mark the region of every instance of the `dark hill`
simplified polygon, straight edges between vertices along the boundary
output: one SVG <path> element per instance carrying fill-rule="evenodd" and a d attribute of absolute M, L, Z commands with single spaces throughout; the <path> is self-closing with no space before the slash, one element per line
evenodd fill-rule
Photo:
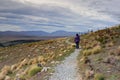
<path fill-rule="evenodd" d="M 57 31 L 50 33 L 42 31 L 22 31 L 18 32 L 14 31 L 6 31 L 4 32 L 0 32 L 0 37 L 10 36 L 8 37 L 13 36 L 17 36 L 18 37 L 25 36 L 29 37 L 27 36 L 34 36 L 38 37 L 45 36 L 72 36 L 76 34 L 78 32 L 73 32 L 61 31 Z"/>

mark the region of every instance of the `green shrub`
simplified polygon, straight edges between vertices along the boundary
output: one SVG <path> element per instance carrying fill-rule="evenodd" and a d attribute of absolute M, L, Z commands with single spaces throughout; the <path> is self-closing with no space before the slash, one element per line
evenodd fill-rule
<path fill-rule="evenodd" d="M 36 65 L 32 66 L 28 72 L 29 77 L 30 76 L 33 76 L 42 70 L 42 67 L 37 67 L 39 66 Z"/>
<path fill-rule="evenodd" d="M 94 80 L 105 80 L 104 76 L 102 74 L 98 73 L 94 75 Z"/>
<path fill-rule="evenodd" d="M 3 56 L 0 56 L 0 61 L 1 61 L 5 58 Z"/>
<path fill-rule="evenodd" d="M 20 80 L 26 80 L 25 76 L 20 76 Z"/>

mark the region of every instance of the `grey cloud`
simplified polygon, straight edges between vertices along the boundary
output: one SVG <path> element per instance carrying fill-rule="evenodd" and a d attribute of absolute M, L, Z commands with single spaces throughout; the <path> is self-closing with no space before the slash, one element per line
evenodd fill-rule
<path fill-rule="evenodd" d="M 76 14 L 72 13 L 69 9 L 66 9 L 62 7 L 56 6 L 49 6 L 45 5 L 45 7 L 47 7 L 45 10 L 44 6 L 40 6 L 42 7 L 36 9 L 35 7 L 31 7 L 25 6 L 23 10 L 23 8 L 11 10 L 12 9 L 6 10 L 1 10 L 0 14 L 2 17 L 6 17 L 7 19 L 8 20 L 4 20 L 0 21 L 2 23 L 6 23 L 11 24 L 9 23 L 14 24 L 24 24 L 29 25 L 27 24 L 31 25 L 34 24 L 32 25 L 37 25 L 37 26 L 39 25 L 44 26 L 42 25 L 49 26 L 47 25 L 54 26 L 63 27 L 67 25 L 68 23 L 71 24 L 71 20 L 74 21 L 75 21 Z M 46 22 L 43 20 L 39 20 L 37 21 L 33 19 L 32 21 L 29 17 L 30 16 L 34 16 L 40 18 L 38 17 L 42 17 L 48 19 L 48 21 Z M 28 16 L 27 18 L 24 16 Z M 58 24 L 60 25 L 56 25 L 56 23 Z"/>
<path fill-rule="evenodd" d="M 90 6 L 90 8 L 95 10 L 99 12 L 100 13 L 106 14 L 112 17 L 113 18 L 120 20 L 120 16 L 119 18 L 120 14 L 120 9 L 119 11 L 120 4 L 119 6 L 120 1 L 118 0 L 103 0 L 105 1 L 101 0 L 86 0 L 86 3 L 84 0 L 83 3 L 84 1 L 89 8 Z"/>
<path fill-rule="evenodd" d="M 7 10 L 12 9 L 15 10 L 13 9 L 24 7 L 23 4 L 21 4 L 15 1 L 11 0 L 0 0 L 0 10 Z"/>
<path fill-rule="evenodd" d="M 53 30 L 55 27 L 69 29 L 69 27 L 66 28 L 66 26 L 72 26 L 78 29 L 80 28 L 80 29 L 82 28 L 82 30 L 84 29 L 95 28 L 92 26 L 103 24 L 103 26 L 116 24 L 115 22 L 109 21 L 100 20 L 91 16 L 85 16 L 77 13 L 72 10 L 71 8 L 60 5 L 53 5 L 46 3 L 48 4 L 43 4 L 37 5 L 20 3 L 20 2 L 13 0 L 0 0 L 0 24 L 18 25 L 19 26 L 30 27 L 35 28 L 35 26 L 40 26 L 38 27 L 47 26 L 53 27 Z M 61 0 L 62 3 L 67 2 L 69 4 L 74 4 L 75 7 L 76 5 L 80 7 L 79 5 L 85 6 L 89 10 L 93 10 L 99 13 L 104 14 L 109 16 L 113 19 L 116 20 L 120 20 L 120 16 L 119 18 L 120 12 L 118 7 L 120 7 L 118 4 L 120 1 L 116 0 L 106 0 L 102 1 L 94 0 L 65 0 Z M 117 6 L 110 6 L 114 4 L 113 3 L 117 4 L 115 5 Z M 75 9 L 79 11 L 81 10 L 74 8 Z M 112 10 L 110 9 L 113 8 Z M 87 12 L 89 13 L 91 12 Z M 78 26 L 82 26 L 80 27 Z M 85 27 L 83 28 L 81 27 Z"/>

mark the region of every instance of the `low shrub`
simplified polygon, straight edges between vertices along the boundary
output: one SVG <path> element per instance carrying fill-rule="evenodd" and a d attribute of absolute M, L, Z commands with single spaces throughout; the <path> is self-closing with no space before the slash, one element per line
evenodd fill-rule
<path fill-rule="evenodd" d="M 116 51 L 116 55 L 119 56 L 120 56 L 120 46 L 119 46 Z"/>
<path fill-rule="evenodd" d="M 20 76 L 20 80 L 26 80 L 25 76 Z"/>
<path fill-rule="evenodd" d="M 11 67 L 6 65 L 1 69 L 1 74 L 2 72 L 5 76 L 6 75 L 10 72 L 11 72 Z"/>
<path fill-rule="evenodd" d="M 120 56 L 120 45 L 117 49 L 113 50 L 112 50 L 108 53 L 111 55 Z"/>
<path fill-rule="evenodd" d="M 98 73 L 94 75 L 94 80 L 105 80 L 105 78 L 102 74 Z"/>
<path fill-rule="evenodd" d="M 3 56 L 0 56 L 0 61 L 1 61 L 5 58 Z"/>
<path fill-rule="evenodd" d="M 28 74 L 29 76 L 33 76 L 42 70 L 42 67 L 37 67 L 39 66 L 35 65 L 33 66 L 29 69 Z"/>
<path fill-rule="evenodd" d="M 106 44 L 106 47 L 111 47 L 115 44 L 112 42 L 110 42 Z"/>
<path fill-rule="evenodd" d="M 102 46 L 98 45 L 96 46 L 91 49 L 86 49 L 82 51 L 82 52 L 84 56 L 88 56 L 92 54 L 96 54 L 100 52 L 102 48 L 100 47 Z"/>
<path fill-rule="evenodd" d="M 101 50 L 102 49 L 100 45 L 98 45 L 92 49 L 92 54 L 95 54 L 100 52 Z"/>
<path fill-rule="evenodd" d="M 88 56 L 87 58 L 86 56 L 82 58 L 83 63 L 85 64 L 89 61 Z"/>
<path fill-rule="evenodd" d="M 88 56 L 92 54 L 92 50 L 90 49 L 85 49 L 87 50 L 83 50 L 82 52 L 84 56 Z"/>

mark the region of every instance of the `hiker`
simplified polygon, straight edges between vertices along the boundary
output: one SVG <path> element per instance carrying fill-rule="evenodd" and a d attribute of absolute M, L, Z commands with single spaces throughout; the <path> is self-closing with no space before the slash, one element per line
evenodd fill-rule
<path fill-rule="evenodd" d="M 77 33 L 75 39 L 74 37 L 74 41 L 76 44 L 76 49 L 80 49 L 79 48 L 80 37 Z"/>

